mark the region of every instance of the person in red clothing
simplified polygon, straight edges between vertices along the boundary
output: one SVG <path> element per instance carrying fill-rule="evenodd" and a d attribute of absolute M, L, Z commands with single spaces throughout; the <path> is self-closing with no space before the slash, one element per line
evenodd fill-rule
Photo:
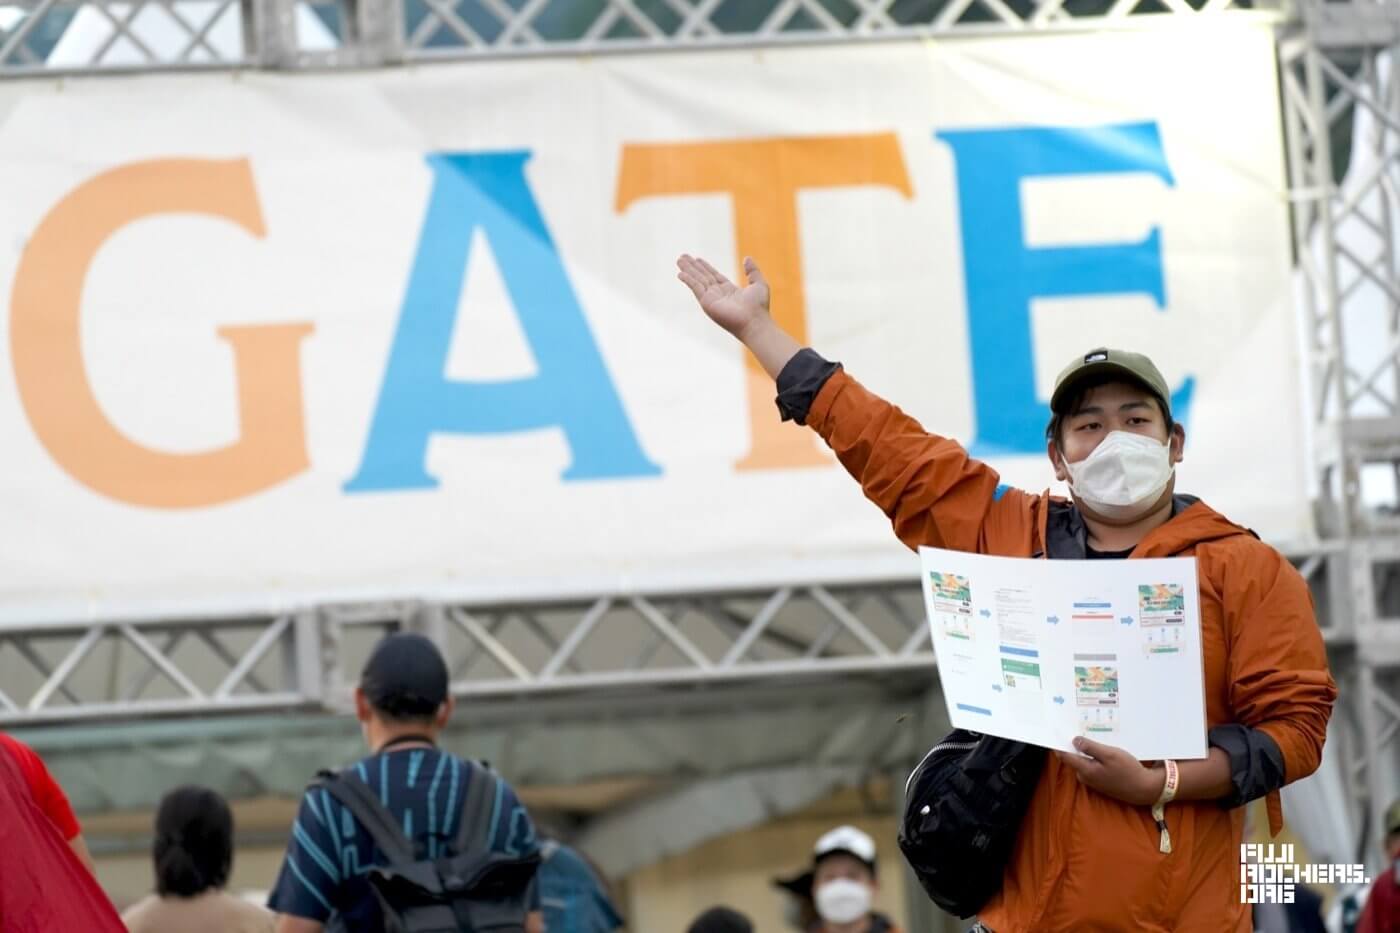
<path fill-rule="evenodd" d="M 1385 847 L 1389 865 L 1373 883 L 1357 926 L 1356 933 L 1400 933 L 1400 799 L 1392 803 L 1387 813 Z"/>
<path fill-rule="evenodd" d="M 95 866 L 73 810 L 64 792 L 53 778 L 41 758 L 29 746 L 0 731 L 0 753 L 6 754 L 18 765 L 34 801 L 53 824 L 81 862 L 91 872 L 95 873 Z"/>
<path fill-rule="evenodd" d="M 43 810 L 33 790 L 33 763 L 21 766 L 21 757 L 10 750 L 12 739 L 0 744 L 0 855 L 0 933 L 125 933 L 125 928 L 91 871 L 81 861 L 50 816 Z"/>

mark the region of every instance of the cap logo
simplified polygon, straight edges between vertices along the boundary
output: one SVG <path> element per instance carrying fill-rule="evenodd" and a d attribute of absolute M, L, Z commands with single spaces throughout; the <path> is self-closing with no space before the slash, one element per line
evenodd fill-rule
<path fill-rule="evenodd" d="M 1104 351 L 1098 351 L 1087 354 L 1084 358 L 1084 364 L 1104 361 L 1108 359 L 1108 354 Z"/>

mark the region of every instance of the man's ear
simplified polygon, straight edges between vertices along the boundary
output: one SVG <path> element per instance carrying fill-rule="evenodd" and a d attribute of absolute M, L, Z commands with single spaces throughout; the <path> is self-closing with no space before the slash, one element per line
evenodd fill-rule
<path fill-rule="evenodd" d="M 356 717 L 361 723 L 365 723 L 369 722 L 373 714 L 372 708 L 363 691 L 363 689 L 357 686 L 354 690 L 354 700 Z"/>
<path fill-rule="evenodd" d="M 449 695 L 445 701 L 440 705 L 435 715 L 434 723 L 437 729 L 441 730 L 445 728 L 455 708 L 455 698 Z"/>
<path fill-rule="evenodd" d="M 1064 460 L 1054 440 L 1048 440 L 1046 445 L 1047 455 L 1049 457 L 1056 479 L 1063 482 L 1068 481 L 1068 474 L 1064 466 Z"/>
<path fill-rule="evenodd" d="M 1169 440 L 1169 453 L 1170 463 L 1175 464 L 1181 462 L 1184 457 L 1185 431 L 1183 425 L 1179 422 L 1175 422 L 1172 427 Z"/>

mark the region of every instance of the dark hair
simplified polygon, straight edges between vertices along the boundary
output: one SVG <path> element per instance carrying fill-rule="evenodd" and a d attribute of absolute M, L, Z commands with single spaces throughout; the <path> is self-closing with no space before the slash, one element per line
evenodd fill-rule
<path fill-rule="evenodd" d="M 1109 384 L 1120 383 L 1134 385 L 1144 390 L 1156 403 L 1164 419 L 1169 437 L 1174 425 L 1167 402 L 1148 386 L 1119 373 L 1105 373 L 1086 378 L 1074 388 L 1073 393 L 1068 397 L 1063 413 L 1052 413 L 1046 428 L 1046 441 L 1060 444 L 1060 433 L 1065 418 L 1071 416 L 1079 407 L 1090 392 Z"/>
<path fill-rule="evenodd" d="M 197 786 L 186 786 L 170 791 L 162 800 L 157 814 L 153 850 L 157 893 L 163 897 L 191 897 L 212 888 L 220 888 L 226 883 L 232 866 L 232 814 L 224 798 L 211 789 Z"/>
<path fill-rule="evenodd" d="M 370 701 L 370 706 L 386 721 L 399 725 L 427 725 L 433 723 L 440 704 L 414 693 L 395 693 Z"/>
<path fill-rule="evenodd" d="M 752 923 L 746 916 L 730 908 L 721 906 L 709 909 L 694 920 L 688 929 L 688 933 L 753 933 Z"/>

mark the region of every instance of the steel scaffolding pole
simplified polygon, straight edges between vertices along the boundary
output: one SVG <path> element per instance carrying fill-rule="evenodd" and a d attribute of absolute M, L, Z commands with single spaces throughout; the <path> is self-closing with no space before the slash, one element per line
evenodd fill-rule
<path fill-rule="evenodd" d="M 1358 766 L 1348 778 L 1364 807 L 1374 859 L 1383 832 L 1382 814 L 1400 779 L 1400 748 L 1394 741 L 1400 702 L 1395 674 L 1400 667 L 1400 494 L 1378 502 L 1364 487 L 1380 470 L 1394 483 L 1400 472 L 1400 270 L 1396 262 L 1396 215 L 1400 176 L 1400 76 L 1393 66 L 1400 47 L 1400 5 L 1393 2 L 1308 3 L 1299 8 L 1299 21 L 1280 38 L 1279 54 L 1305 353 L 1310 384 L 1319 534 L 1343 559 L 1327 601 L 1342 636 L 1331 641 L 1333 669 L 1341 689 L 1337 722 Z"/>

